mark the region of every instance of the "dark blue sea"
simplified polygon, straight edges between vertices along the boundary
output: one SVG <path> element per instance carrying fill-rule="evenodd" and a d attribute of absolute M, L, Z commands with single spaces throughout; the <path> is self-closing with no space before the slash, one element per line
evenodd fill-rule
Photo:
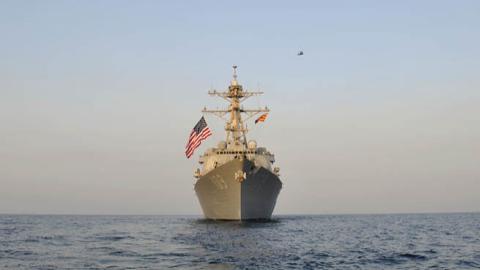
<path fill-rule="evenodd" d="M 463 214 L 409 214 L 387 215 L 356 215 L 276 216 L 271 222 L 219 222 L 207 221 L 195 216 L 94 216 L 0 215 L 0 269 L 245 269 L 480 269 L 480 213 Z"/>

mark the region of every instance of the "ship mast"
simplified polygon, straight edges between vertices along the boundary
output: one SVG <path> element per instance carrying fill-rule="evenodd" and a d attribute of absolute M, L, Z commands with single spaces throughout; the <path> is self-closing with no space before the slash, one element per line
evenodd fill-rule
<path fill-rule="evenodd" d="M 241 103 L 250 97 L 263 94 L 263 92 L 252 92 L 244 91 L 242 85 L 239 84 L 237 80 L 237 66 L 233 65 L 233 78 L 227 92 L 219 92 L 215 90 L 209 91 L 209 95 L 221 97 L 229 103 L 228 109 L 222 110 L 209 110 L 205 108 L 201 111 L 204 113 L 211 113 L 227 121 L 225 126 L 227 146 L 231 147 L 242 147 L 246 148 L 247 144 L 246 134 L 248 130 L 244 125 L 241 114 L 243 113 L 247 115 L 246 121 L 247 120 L 260 113 L 269 111 L 268 107 L 256 109 L 244 109 Z M 229 118 L 225 118 L 226 114 L 230 114 Z"/>

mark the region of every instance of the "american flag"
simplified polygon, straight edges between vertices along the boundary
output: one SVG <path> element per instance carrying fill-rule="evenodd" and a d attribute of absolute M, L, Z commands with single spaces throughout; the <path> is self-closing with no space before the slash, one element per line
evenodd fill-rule
<path fill-rule="evenodd" d="M 207 124 L 203 116 L 202 117 L 194 127 L 191 133 L 187 144 L 185 153 L 188 159 L 189 158 L 193 155 L 195 149 L 199 147 L 202 141 L 212 135 L 212 134 L 210 130 L 207 126 Z"/>

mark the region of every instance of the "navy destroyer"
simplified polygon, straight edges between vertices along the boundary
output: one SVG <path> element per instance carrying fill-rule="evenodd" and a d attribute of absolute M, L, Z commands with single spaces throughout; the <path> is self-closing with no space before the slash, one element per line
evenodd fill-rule
<path fill-rule="evenodd" d="M 256 109 L 246 109 L 240 104 L 250 97 L 263 94 L 263 92 L 251 92 L 244 90 L 237 80 L 236 66 L 233 66 L 233 78 L 227 91 L 221 92 L 215 90 L 209 91 L 209 95 L 219 97 L 230 103 L 226 110 L 213 110 L 203 109 L 202 113 L 211 113 L 225 120 L 226 140 L 218 143 L 217 147 L 208 149 L 199 159 L 200 168 L 195 171 L 194 176 L 197 179 L 194 188 L 204 214 L 207 219 L 222 220 L 241 220 L 270 219 L 276 203 L 277 197 L 282 187 L 282 183 L 279 178 L 279 167 L 273 167 L 275 160 L 273 154 L 263 147 L 258 147 L 256 141 L 252 140 L 247 141 L 247 135 L 248 130 L 245 122 L 262 113 L 256 122 L 264 121 L 269 111 L 267 107 Z M 242 114 L 246 116 L 242 120 Z"/>

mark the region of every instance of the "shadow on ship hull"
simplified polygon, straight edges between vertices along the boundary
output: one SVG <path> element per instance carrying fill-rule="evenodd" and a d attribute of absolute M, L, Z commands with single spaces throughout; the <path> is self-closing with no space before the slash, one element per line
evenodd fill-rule
<path fill-rule="evenodd" d="M 199 178 L 195 186 L 195 190 L 203 211 L 204 215 L 207 219 L 220 220 L 268 220 L 270 219 L 276 203 L 277 197 L 281 189 L 282 184 L 277 175 L 262 167 L 256 167 L 253 162 L 246 159 L 241 160 L 235 159 L 216 168 Z"/>

